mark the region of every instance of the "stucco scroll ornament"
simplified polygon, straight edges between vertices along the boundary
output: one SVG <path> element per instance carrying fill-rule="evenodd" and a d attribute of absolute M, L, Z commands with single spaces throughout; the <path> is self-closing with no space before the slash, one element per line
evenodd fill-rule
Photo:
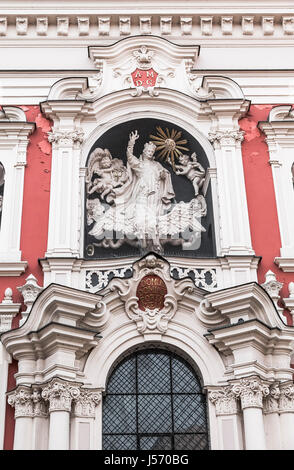
<path fill-rule="evenodd" d="M 42 396 L 41 389 L 36 389 L 35 387 L 32 392 L 32 399 L 33 403 L 34 415 L 36 417 L 46 417 L 48 414 L 47 404 L 44 400 Z"/>
<path fill-rule="evenodd" d="M 265 400 L 265 404 L 264 411 L 266 413 L 277 413 L 279 410 L 279 401 L 281 393 L 278 383 L 275 383 L 269 387 L 269 393 Z"/>
<path fill-rule="evenodd" d="M 263 408 L 263 398 L 269 396 L 269 386 L 256 377 L 256 378 L 241 379 L 239 383 L 234 384 L 232 387 L 232 391 L 236 397 L 240 397 L 242 409 L 251 408 Z"/>
<path fill-rule="evenodd" d="M 211 303 L 208 299 L 203 299 L 200 304 L 199 307 L 196 312 L 200 320 L 206 325 L 210 326 L 219 324 L 225 321 L 222 316 L 220 311 L 214 308 Z"/>
<path fill-rule="evenodd" d="M 89 225 L 95 222 L 88 233 L 99 241 L 92 244 L 108 248 L 117 248 L 126 243 L 144 250 L 162 252 L 165 244 L 179 245 L 184 249 L 196 249 L 200 247 L 201 232 L 206 231 L 199 221 L 206 215 L 206 205 L 204 197 L 198 193 L 190 202 L 175 202 L 175 195 L 170 172 L 155 160 L 156 145 L 150 141 L 145 143 L 142 155 L 136 157 L 133 153 L 136 140 L 140 137 L 135 131 L 130 133 L 127 149 L 127 165 L 126 169 L 119 163 L 111 159 L 111 155 L 104 150 L 104 156 L 99 156 L 98 151 L 103 153 L 102 149 L 96 149 L 97 153 L 91 157 L 86 181 L 88 194 L 87 209 L 87 221 Z M 203 171 L 197 161 L 191 161 L 189 167 L 189 177 L 193 184 L 195 193 L 199 190 L 203 177 Z M 101 204 L 104 200 L 110 204 L 107 208 Z M 183 172 L 181 164 L 176 171 Z M 100 196 L 94 199 L 92 194 Z M 120 237 L 114 237 L 115 232 Z M 98 178 L 93 178 L 94 173 Z M 116 177 L 113 171 L 117 171 Z"/>
<path fill-rule="evenodd" d="M 211 402 L 215 405 L 216 409 L 216 414 L 221 415 L 236 414 L 238 411 L 238 404 L 237 399 L 230 386 L 224 387 L 217 390 L 213 390 L 209 391 L 209 398 Z"/>
<path fill-rule="evenodd" d="M 108 322 L 110 315 L 109 309 L 107 308 L 105 303 L 101 300 L 96 304 L 95 309 L 94 309 L 86 313 L 85 317 L 81 322 L 80 320 L 79 325 L 85 325 L 89 327 L 101 330 L 106 324 Z"/>
<path fill-rule="evenodd" d="M 188 70 L 187 71 L 187 75 L 189 84 L 194 96 L 199 100 L 201 101 L 205 101 L 211 99 L 215 99 L 215 94 L 213 91 L 209 90 L 202 86 L 201 85 L 200 81 L 202 81 L 202 77 L 200 77 L 195 73 Z"/>
<path fill-rule="evenodd" d="M 144 93 L 147 93 L 151 96 L 158 96 L 159 92 L 158 88 L 161 86 L 166 86 L 168 79 L 176 77 L 174 68 L 165 66 L 161 60 L 157 57 L 155 61 L 155 51 L 149 49 L 143 44 L 139 49 L 133 50 L 126 64 L 115 68 L 113 71 L 114 78 L 121 77 L 122 84 L 124 88 L 136 88 L 136 90 L 131 92 L 131 97 L 140 96 Z M 131 74 L 129 70 L 133 70 Z"/>
<path fill-rule="evenodd" d="M 47 133 L 49 142 L 55 145 L 64 146 L 80 145 L 83 141 L 84 137 L 84 133 L 82 129 L 80 128 L 76 128 L 78 129 L 70 130 L 59 130 L 61 131 L 55 130 Z"/>
<path fill-rule="evenodd" d="M 125 311 L 130 320 L 134 321 L 138 330 L 141 334 L 158 333 L 162 334 L 166 333 L 170 321 L 177 311 L 178 302 L 186 293 L 192 293 L 194 287 L 192 279 L 186 279 L 179 281 L 175 281 L 170 274 L 170 267 L 168 263 L 155 255 L 148 255 L 133 265 L 133 277 L 130 279 L 121 279 L 115 278 L 110 281 L 109 287 L 111 291 L 116 291 L 125 305 Z"/>
<path fill-rule="evenodd" d="M 280 388 L 281 394 L 280 393 L 279 407 L 279 411 L 282 412 L 294 412 L 294 387 L 293 383 L 287 383 L 285 384 L 281 384 Z"/>
<path fill-rule="evenodd" d="M 233 130 L 217 130 L 209 132 L 208 137 L 210 141 L 213 145 L 215 149 L 218 149 L 222 147 L 220 146 L 233 146 L 240 145 L 243 140 L 244 140 L 244 136 L 245 132 L 237 129 Z"/>
<path fill-rule="evenodd" d="M 8 395 L 8 404 L 15 408 L 15 418 L 20 417 L 33 417 L 34 415 L 32 395 L 31 390 L 24 387 L 20 387 L 12 393 Z"/>
<path fill-rule="evenodd" d="M 168 328 L 168 324 L 174 315 L 176 311 L 177 305 L 176 299 L 170 295 L 166 295 L 164 301 L 164 308 L 162 309 L 157 308 L 153 309 L 146 308 L 145 310 L 140 310 L 138 302 L 138 297 L 133 297 L 128 300 L 125 305 L 125 310 L 129 318 L 135 322 L 137 326 L 138 332 L 143 334 L 148 331 L 154 331 L 156 330 L 161 333 L 166 333 Z"/>
<path fill-rule="evenodd" d="M 102 398 L 102 393 L 101 391 L 86 389 L 85 390 L 81 389 L 81 392 L 78 398 L 75 399 L 74 404 L 74 415 L 80 417 L 95 417 L 95 408 L 100 402 Z"/>
<path fill-rule="evenodd" d="M 93 100 L 99 97 L 100 93 L 102 90 L 103 75 L 102 64 L 101 66 L 101 70 L 100 70 L 95 74 L 89 77 L 88 78 L 88 87 L 85 91 L 78 93 L 76 100 L 77 99 L 81 98 L 79 99 Z"/>
<path fill-rule="evenodd" d="M 70 412 L 73 399 L 77 399 L 80 394 L 80 387 L 76 384 L 70 384 L 72 383 L 56 380 L 54 380 L 42 389 L 42 396 L 44 400 L 49 402 L 49 412 L 54 411 L 66 411 Z"/>

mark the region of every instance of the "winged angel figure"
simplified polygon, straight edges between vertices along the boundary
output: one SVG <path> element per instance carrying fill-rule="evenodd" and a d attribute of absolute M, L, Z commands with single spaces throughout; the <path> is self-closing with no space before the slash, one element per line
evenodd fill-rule
<path fill-rule="evenodd" d="M 183 202 L 175 203 L 175 195 L 171 180 L 171 173 L 153 158 L 157 147 L 151 142 L 145 143 L 142 154 L 138 159 L 133 153 L 135 143 L 139 136 L 137 131 L 130 133 L 127 151 L 127 167 L 124 167 L 121 160 L 113 159 L 108 149 L 96 149 L 96 154 L 90 157 L 87 182 L 88 195 L 93 195 L 87 201 L 87 213 L 88 225 L 93 225 L 89 232 L 97 241 L 92 245 L 114 248 L 118 248 L 124 243 L 150 250 L 162 252 L 165 244 L 180 245 L 184 249 L 196 249 L 200 246 L 201 232 L 206 231 L 200 222 L 201 218 L 206 215 L 206 203 L 204 197 L 195 191 L 195 197 L 188 203 Z M 100 197 L 93 198 L 94 194 Z"/>

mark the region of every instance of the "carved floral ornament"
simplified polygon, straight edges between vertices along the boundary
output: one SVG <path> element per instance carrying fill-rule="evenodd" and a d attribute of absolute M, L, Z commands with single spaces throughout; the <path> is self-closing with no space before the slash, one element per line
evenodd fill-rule
<path fill-rule="evenodd" d="M 125 310 L 128 317 L 135 322 L 138 332 L 144 335 L 152 333 L 163 334 L 167 331 L 169 322 L 176 313 L 178 302 L 186 292 L 193 293 L 193 282 L 188 279 L 177 281 L 171 278 L 169 264 L 165 261 L 153 255 L 149 255 L 134 264 L 133 269 L 134 274 L 131 280 L 121 279 L 114 279 L 110 282 L 109 287 L 112 291 L 116 291 L 125 304 Z"/>
<path fill-rule="evenodd" d="M 240 405 L 243 410 L 249 408 L 261 408 L 265 414 L 272 413 L 281 413 L 294 412 L 294 386 L 292 382 L 280 383 L 276 382 L 272 383 L 262 380 L 258 377 L 241 378 L 240 380 L 227 386 L 208 390 L 208 395 L 210 400 L 215 406 L 217 415 L 235 414 L 240 411 Z"/>
<path fill-rule="evenodd" d="M 82 387 L 82 384 L 69 382 L 59 379 L 53 379 L 50 383 L 33 387 L 25 386 L 19 386 L 15 391 L 8 393 L 8 404 L 15 408 L 15 418 L 20 417 L 48 417 L 48 412 L 61 411 L 73 412 L 74 416 L 87 417 L 94 417 L 96 406 L 100 403 L 102 396 L 102 391 L 95 389 L 87 389 Z"/>
<path fill-rule="evenodd" d="M 83 142 L 84 134 L 83 130 L 80 128 L 73 130 L 63 130 L 57 131 L 59 130 L 53 130 L 52 132 L 48 132 L 48 141 L 53 144 L 58 145 L 63 145 L 67 146 L 75 144 L 78 145 L 82 143 Z"/>

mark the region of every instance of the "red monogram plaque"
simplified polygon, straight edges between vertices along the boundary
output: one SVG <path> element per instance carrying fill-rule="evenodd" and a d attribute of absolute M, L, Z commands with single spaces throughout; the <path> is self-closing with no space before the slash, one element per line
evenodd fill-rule
<path fill-rule="evenodd" d="M 142 87 L 146 88 L 150 87 L 154 87 L 156 83 L 156 81 L 158 74 L 153 68 L 147 69 L 149 70 L 144 70 L 137 68 L 131 75 L 135 86 L 138 87 Z"/>
<path fill-rule="evenodd" d="M 152 310 L 156 308 L 161 309 L 164 307 L 164 298 L 167 293 L 167 289 L 165 284 L 163 280 L 159 276 L 151 274 L 146 276 L 142 278 L 137 288 L 137 292 L 136 294 L 139 300 L 138 302 L 140 310 L 146 310 L 147 308 Z"/>

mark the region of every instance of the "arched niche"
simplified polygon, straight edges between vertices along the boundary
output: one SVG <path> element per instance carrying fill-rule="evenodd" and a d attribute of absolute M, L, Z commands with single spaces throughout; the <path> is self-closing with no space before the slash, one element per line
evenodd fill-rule
<path fill-rule="evenodd" d="M 170 200 L 174 205 L 179 203 L 188 204 L 196 195 L 204 200 L 206 205 L 205 210 L 201 214 L 201 224 L 203 228 L 200 243 L 182 246 L 171 243 L 165 243 L 162 253 L 165 256 L 178 256 L 199 258 L 216 257 L 212 188 L 208 174 L 209 162 L 207 154 L 199 140 L 183 127 L 168 120 L 151 118 L 152 117 L 140 118 L 119 123 L 106 130 L 91 146 L 86 163 L 87 173 L 85 190 L 84 257 L 90 259 L 118 257 L 139 256 L 150 250 L 150 247 L 138 246 L 127 242 L 118 246 L 118 238 L 109 246 L 105 246 L 95 231 L 96 222 L 94 218 L 91 219 L 92 209 L 98 199 L 103 204 L 113 204 L 113 200 L 107 191 L 107 176 L 104 184 L 101 178 L 103 171 L 93 168 L 98 165 L 93 156 L 103 150 L 114 161 L 121 165 L 121 169 L 127 167 L 127 150 L 130 134 L 137 130 L 139 137 L 135 143 L 133 152 L 135 156 L 139 158 L 143 151 L 145 143 L 150 141 L 158 143 L 154 159 L 169 173 L 171 183 L 175 196 Z M 193 163 L 192 155 L 196 154 L 197 163 L 201 166 L 194 167 L 200 175 L 201 167 L 205 171 L 198 179 L 200 187 L 194 185 L 196 180 L 191 172 L 183 176 L 180 172 L 185 173 L 186 165 L 178 157 L 180 153 L 174 152 L 175 167 L 167 159 L 167 152 L 160 156 L 167 148 L 164 143 L 168 140 L 174 140 L 178 152 L 189 156 L 189 162 Z M 173 157 L 173 152 L 169 152 L 169 157 Z M 122 180 L 121 187 L 126 183 Z M 152 250 L 156 251 L 153 245 Z M 101 159 L 105 158 L 101 154 Z"/>

